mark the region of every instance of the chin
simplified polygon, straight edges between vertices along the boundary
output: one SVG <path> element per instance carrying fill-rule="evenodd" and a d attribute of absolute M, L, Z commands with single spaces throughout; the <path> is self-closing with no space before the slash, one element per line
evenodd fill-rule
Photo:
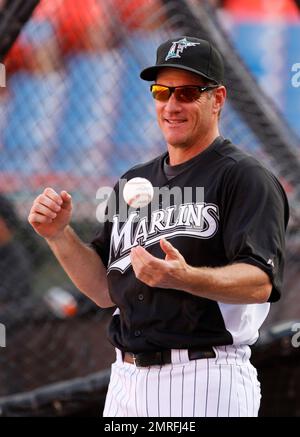
<path fill-rule="evenodd" d="M 187 142 L 183 140 L 181 141 L 178 139 L 175 140 L 171 138 L 170 139 L 166 139 L 167 143 L 171 146 L 175 148 L 187 148 L 188 146 Z"/>
<path fill-rule="evenodd" d="M 179 138 L 178 136 L 176 137 L 172 135 L 166 135 L 165 138 L 166 142 L 173 147 L 185 147 L 186 143 L 186 139 L 184 138 Z"/>
<path fill-rule="evenodd" d="M 171 147 L 181 149 L 188 148 L 188 145 L 185 143 L 172 143 L 170 142 L 168 143 Z"/>

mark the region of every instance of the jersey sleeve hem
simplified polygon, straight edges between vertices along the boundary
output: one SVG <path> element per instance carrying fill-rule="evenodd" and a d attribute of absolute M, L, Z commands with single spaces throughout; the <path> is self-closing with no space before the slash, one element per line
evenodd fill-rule
<path fill-rule="evenodd" d="M 257 267 L 264 271 L 269 277 L 272 284 L 272 290 L 269 298 L 267 302 L 272 303 L 273 303 L 279 300 L 281 296 L 281 292 L 279 288 L 275 283 L 275 280 L 272 266 L 270 265 L 265 264 L 262 262 L 254 258 L 248 258 L 250 257 L 246 258 L 241 258 L 237 260 L 234 261 L 235 264 L 240 263 L 244 263 L 252 265 Z"/>

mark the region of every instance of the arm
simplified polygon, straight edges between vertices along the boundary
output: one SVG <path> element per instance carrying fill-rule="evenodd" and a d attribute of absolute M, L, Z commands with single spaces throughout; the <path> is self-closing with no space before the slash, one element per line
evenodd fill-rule
<path fill-rule="evenodd" d="M 114 305 L 109 296 L 107 283 L 106 270 L 100 258 L 94 250 L 83 243 L 69 225 L 72 209 L 72 203 L 71 196 L 63 190 L 59 196 L 52 188 L 47 188 L 43 193 L 35 199 L 28 218 L 29 222 L 38 234 L 44 237 L 58 260 L 66 272 L 77 288 L 101 307 L 109 307 Z"/>
<path fill-rule="evenodd" d="M 165 240 L 161 240 L 160 244 L 162 249 L 166 254 L 165 261 L 154 257 L 141 247 L 134 248 L 131 252 L 131 260 L 133 268 L 137 278 L 148 285 L 153 287 L 178 289 L 197 296 L 214 300 L 225 303 L 236 304 L 262 303 L 267 301 L 271 292 L 272 286 L 268 275 L 259 268 L 245 263 L 239 263 L 217 268 L 198 267 L 193 267 L 188 265 L 178 250 Z"/>
<path fill-rule="evenodd" d="M 240 304 L 263 303 L 267 301 L 271 293 L 272 287 L 270 280 L 267 274 L 258 267 L 243 263 L 239 263 L 223 267 L 217 268 L 197 268 L 188 266 L 186 291 L 196 295 L 225 303 L 234 304 Z"/>

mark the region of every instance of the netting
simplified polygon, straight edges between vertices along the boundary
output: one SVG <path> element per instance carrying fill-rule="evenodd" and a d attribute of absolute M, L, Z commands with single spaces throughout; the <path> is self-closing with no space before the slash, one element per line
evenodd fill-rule
<path fill-rule="evenodd" d="M 292 218 L 289 229 L 287 270 L 285 288 L 286 299 L 274 307 L 268 322 L 299 317 L 300 309 L 293 303 L 299 289 L 299 192 L 300 185 L 299 140 L 290 131 L 268 99 L 262 101 L 261 93 L 226 39 L 218 34 L 222 27 L 214 12 L 201 1 L 187 2 L 152 0 L 41 0 L 33 16 L 24 27 L 17 41 L 5 60 L 7 86 L 0 89 L 0 287 L 0 321 L 6 328 L 6 348 L 0 347 L 0 396 L 24 392 L 54 382 L 82 376 L 106 368 L 113 359 L 113 352 L 105 337 L 106 324 L 111 312 L 101 310 L 79 294 L 58 265 L 45 243 L 33 233 L 26 221 L 33 198 L 48 185 L 59 191 L 66 188 L 74 198 L 73 226 L 85 241 L 90 240 L 96 227 L 97 189 L 104 186 L 113 186 L 119 176 L 131 166 L 149 160 L 166 149 L 156 124 L 154 106 L 146 83 L 138 79 L 141 69 L 153 63 L 157 45 L 167 38 L 187 34 L 211 37 L 229 62 L 234 62 L 231 69 L 227 64 L 229 101 L 221 116 L 221 133 L 263 162 L 280 178 L 288 193 L 292 208 Z"/>

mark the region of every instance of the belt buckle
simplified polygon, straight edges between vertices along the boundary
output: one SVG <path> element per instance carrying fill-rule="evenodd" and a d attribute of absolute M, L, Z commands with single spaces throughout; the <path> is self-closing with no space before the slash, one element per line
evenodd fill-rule
<path fill-rule="evenodd" d="M 135 358 L 134 362 L 137 367 L 148 367 L 153 365 L 157 365 L 157 357 L 156 353 L 139 353 L 137 354 L 133 355 L 133 359 Z"/>
<path fill-rule="evenodd" d="M 133 363 L 136 367 L 136 359 L 137 359 L 135 354 L 132 354 Z"/>
<path fill-rule="evenodd" d="M 131 359 L 133 364 L 138 367 L 145 367 L 157 365 L 162 365 L 170 361 L 165 361 L 164 353 L 161 351 L 157 351 L 159 352 L 143 353 L 137 353 L 139 354 L 130 353 Z"/>

